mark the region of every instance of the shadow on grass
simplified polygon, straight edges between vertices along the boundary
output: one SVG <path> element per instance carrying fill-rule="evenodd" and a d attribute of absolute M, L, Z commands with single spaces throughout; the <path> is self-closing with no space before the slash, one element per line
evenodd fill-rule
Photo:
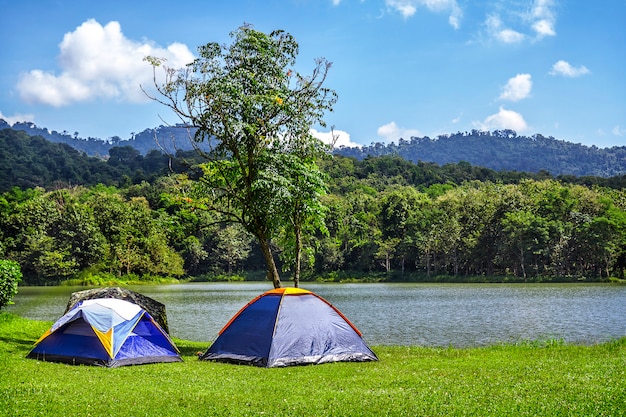
<path fill-rule="evenodd" d="M 211 343 L 209 342 L 192 342 L 185 340 L 178 339 L 174 339 L 174 342 L 180 352 L 181 356 L 196 356 L 197 358 L 198 354 L 203 354 L 209 347 Z"/>
<path fill-rule="evenodd" d="M 0 342 L 5 343 L 4 350 L 10 353 L 23 353 L 25 356 L 33 347 L 36 340 L 18 338 L 14 337 L 6 337 L 0 336 Z"/>

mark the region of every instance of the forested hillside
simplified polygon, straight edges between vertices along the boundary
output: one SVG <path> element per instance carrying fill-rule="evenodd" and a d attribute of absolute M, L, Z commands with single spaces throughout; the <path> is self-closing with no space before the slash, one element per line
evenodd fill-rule
<path fill-rule="evenodd" d="M 157 178 L 172 172 L 180 173 L 199 160 L 194 151 L 179 151 L 172 157 L 155 150 L 149 151 L 145 156 L 131 146 L 119 146 L 110 148 L 107 158 L 90 157 L 64 143 L 52 143 L 39 136 L 31 137 L 24 132 L 11 129 L 0 130 L 0 192 L 5 192 L 16 186 L 22 188 L 42 187 L 49 190 L 66 186 L 92 186 L 100 184 L 122 187 L 147 181 L 152 182 Z M 545 171 L 534 173 L 499 171 L 472 165 L 466 162 L 441 165 L 423 162 L 413 163 L 398 156 L 377 157 L 360 160 L 338 156 L 332 164 L 321 162 L 333 179 L 332 187 L 346 191 L 356 179 L 370 181 L 377 177 L 389 179 L 422 188 L 437 184 L 459 184 L 472 180 L 514 183 L 524 179 L 557 179 L 569 183 L 588 185 L 599 185 L 614 188 L 626 187 L 626 175 L 607 178 L 600 177 L 554 176 Z"/>
<path fill-rule="evenodd" d="M 612 177 L 626 174 L 626 146 L 607 148 L 590 147 L 536 134 L 532 136 L 518 136 L 513 130 L 502 130 L 493 132 L 473 130 L 469 132 L 441 135 L 436 138 L 422 137 L 412 137 L 408 140 L 400 139 L 397 144 L 373 143 L 369 146 L 349 148 L 341 147 L 335 150 L 336 154 L 355 158 L 361 160 L 368 157 L 391 156 L 399 156 L 411 162 L 431 162 L 440 165 L 464 162 L 498 171 L 514 171 L 534 173 L 547 170 L 553 177 L 562 175 Z M 12 127 L 0 118 L 0 129 L 7 128 L 25 132 L 32 136 L 38 135 L 52 142 L 66 143 L 90 156 L 106 157 L 111 148 L 129 146 L 137 150 L 144 156 L 154 150 L 164 151 L 170 154 L 174 154 L 179 151 L 188 151 L 193 148 L 189 138 L 195 133 L 180 126 L 161 126 L 136 133 L 132 131 L 130 137 L 125 139 L 115 136 L 102 140 L 95 138 L 82 139 L 77 131 L 73 133 L 50 131 L 30 123 L 16 123 Z"/>
<path fill-rule="evenodd" d="M 0 130 L 0 192 L 8 191 L 15 186 L 22 188 L 42 187 L 48 189 L 74 185 L 91 186 L 99 184 L 121 186 L 139 183 L 143 181 L 151 181 L 177 167 L 166 155 L 154 149 L 143 156 L 135 149 L 129 146 L 113 147 L 108 150 L 106 159 L 88 156 L 65 143 L 53 143 L 39 136 L 30 136 L 24 132 L 10 129 Z"/>
<path fill-rule="evenodd" d="M 5 120 L 0 119 L 0 131 L 6 129 L 11 129 L 20 132 L 24 132 L 30 136 L 39 136 L 42 138 L 54 143 L 64 143 L 79 151 L 91 156 L 98 156 L 103 157 L 107 155 L 110 148 L 111 144 L 103 140 L 91 137 L 84 139 L 79 137 L 79 132 L 70 133 L 66 131 L 60 132 L 54 131 L 50 131 L 46 128 L 41 128 L 32 123 L 26 122 L 20 122 L 16 123 L 12 126 L 8 124 Z"/>
<path fill-rule="evenodd" d="M 457 164 L 411 163 L 398 156 L 357 159 L 335 156 L 319 162 L 327 176 L 328 192 L 323 197 L 327 233 L 305 237 L 306 269 L 303 279 L 335 279 L 357 276 L 391 280 L 465 280 L 558 281 L 601 280 L 623 276 L 626 263 L 626 177 L 552 177 L 545 171 L 536 174 L 496 171 L 463 163 Z M 114 147 L 108 161 L 90 158 L 63 144 L 55 144 L 8 129 L 1 133 L 2 152 L 2 186 L 8 190 L 0 195 L 0 258 L 19 261 L 27 284 L 52 284 L 69 279 L 95 284 L 126 277 L 142 280 L 165 277 L 205 279 L 264 278 L 262 255 L 251 237 L 238 226 L 222 223 L 219 215 L 208 213 L 190 203 L 180 192 L 176 173 L 168 170 L 169 160 L 159 153 L 142 157 L 133 147 Z M 288 259 L 280 259 L 287 280 L 292 267 Z M 91 183 L 102 175 L 102 186 Z M 46 181 L 36 182 L 40 173 Z"/>
<path fill-rule="evenodd" d="M 387 144 L 377 143 L 360 148 L 339 148 L 336 153 L 360 159 L 388 155 L 397 155 L 413 162 L 434 162 L 441 165 L 465 161 L 471 164 L 496 170 L 515 171 L 536 173 L 543 170 L 555 175 L 595 176 L 608 177 L 626 174 L 626 146 L 601 149 L 594 146 L 590 147 L 536 134 L 530 137 L 517 135 L 513 130 L 507 130 L 488 132 L 474 130 L 470 132 L 442 135 L 432 139 L 428 137 L 413 137 L 407 140 L 400 139 L 398 144 L 393 143 Z"/>
<path fill-rule="evenodd" d="M 101 157 L 107 157 L 111 148 L 128 146 L 134 148 L 142 155 L 146 155 L 152 151 L 156 150 L 174 155 L 178 151 L 188 151 L 194 149 L 189 139 L 196 130 L 189 131 L 181 126 L 162 126 L 146 129 L 140 132 L 131 132 L 131 137 L 125 139 L 115 136 L 103 139 L 90 137 L 85 139 L 80 137 L 78 131 L 71 134 L 66 131 L 60 132 L 48 130 L 27 122 L 16 123 L 12 126 L 0 118 L 0 130 L 9 129 L 24 132 L 31 136 L 39 136 L 51 142 L 67 144 L 76 149 L 90 156 Z"/>

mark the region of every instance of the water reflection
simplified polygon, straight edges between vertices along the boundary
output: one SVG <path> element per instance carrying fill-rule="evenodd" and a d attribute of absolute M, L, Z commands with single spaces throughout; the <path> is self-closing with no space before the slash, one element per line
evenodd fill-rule
<path fill-rule="evenodd" d="M 362 331 L 368 343 L 373 345 L 478 346 L 504 342 L 557 338 L 576 343 L 597 343 L 626 335 L 626 286 L 603 284 L 467 284 L 306 284 L 302 286 L 310 289 L 336 306 Z M 272 287 L 267 283 L 191 283 L 178 285 L 144 286 L 130 288 L 156 299 L 166 305 L 170 330 L 173 336 L 185 339 L 210 342 L 233 315 L 253 298 Z M 8 310 L 29 318 L 54 321 L 63 313 L 71 292 L 85 288 L 51 287 L 21 287 L 14 304 Z"/>

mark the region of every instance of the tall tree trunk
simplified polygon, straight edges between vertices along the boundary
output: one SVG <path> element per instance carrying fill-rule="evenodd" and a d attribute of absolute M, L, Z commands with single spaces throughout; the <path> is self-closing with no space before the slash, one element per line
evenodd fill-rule
<path fill-rule="evenodd" d="M 301 257 L 302 247 L 301 232 L 300 228 L 297 223 L 294 228 L 295 240 L 295 254 L 294 277 L 294 287 L 297 288 L 299 287 L 300 274 L 301 266 Z"/>
<path fill-rule="evenodd" d="M 266 262 L 267 274 L 268 280 L 271 280 L 273 282 L 274 288 L 281 288 L 282 286 L 280 278 L 273 256 L 268 240 L 263 236 L 258 236 L 261 249 Z"/>
<path fill-rule="evenodd" d="M 389 251 L 387 251 L 385 255 L 385 268 L 387 273 L 389 273 L 391 269 L 391 263 L 390 259 L 391 259 Z"/>
<path fill-rule="evenodd" d="M 527 276 L 525 266 L 525 261 L 524 250 L 522 246 L 520 249 L 520 266 L 521 268 L 524 281 L 525 283 L 527 280 Z"/>

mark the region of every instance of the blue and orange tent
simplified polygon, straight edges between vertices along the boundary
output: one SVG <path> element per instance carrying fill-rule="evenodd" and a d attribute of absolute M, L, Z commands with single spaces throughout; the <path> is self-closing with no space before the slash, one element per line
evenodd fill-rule
<path fill-rule="evenodd" d="M 46 361 L 114 367 L 149 363 L 182 361 L 177 348 L 166 333 L 146 311 L 134 303 L 114 298 L 101 298 L 81 301 L 55 322 L 51 328 L 41 336 L 27 357 Z"/>
<path fill-rule="evenodd" d="M 310 291 L 297 288 L 280 288 L 265 292 L 248 303 L 225 325 L 214 342 L 199 359 L 247 364 L 263 367 L 276 367 L 344 361 L 376 361 L 377 357 L 364 341 L 361 332 L 336 308 L 324 299 Z"/>

